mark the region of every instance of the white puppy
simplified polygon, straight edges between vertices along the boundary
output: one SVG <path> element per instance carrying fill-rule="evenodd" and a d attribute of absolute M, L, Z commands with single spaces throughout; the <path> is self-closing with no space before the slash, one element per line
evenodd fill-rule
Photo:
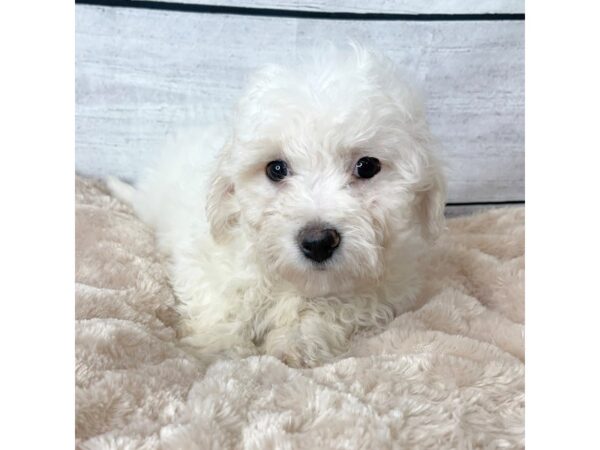
<path fill-rule="evenodd" d="M 353 332 L 381 327 L 401 311 L 408 309 L 418 293 L 418 262 L 426 246 L 444 225 L 445 182 L 431 150 L 432 142 L 420 100 L 400 78 L 389 59 L 355 45 L 348 51 L 330 52 L 294 71 L 274 65 L 257 72 L 240 101 L 231 126 L 207 128 L 179 138 L 168 148 L 164 160 L 134 188 L 113 179 L 108 184 L 116 195 L 132 204 L 139 217 L 155 228 L 160 248 L 170 256 L 170 274 L 187 330 L 185 341 L 207 352 L 232 350 L 239 354 L 264 353 L 274 355 L 295 366 L 314 366 L 343 353 Z M 220 154 L 214 163 L 206 154 Z"/>

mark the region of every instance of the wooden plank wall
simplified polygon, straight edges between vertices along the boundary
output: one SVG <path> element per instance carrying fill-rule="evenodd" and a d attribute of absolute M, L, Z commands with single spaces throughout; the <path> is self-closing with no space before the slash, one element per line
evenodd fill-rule
<path fill-rule="evenodd" d="M 334 12 L 384 14 L 507 14 L 524 14 L 524 2 L 520 0 L 430 0 L 426 1 L 412 0 L 205 0 L 151 0 L 149 1 L 161 2 L 248 8 L 295 11 Z"/>
<path fill-rule="evenodd" d="M 178 3 L 170 1 L 78 0 L 76 8 L 76 170 L 81 174 L 97 176 L 116 175 L 133 181 L 159 148 L 166 136 L 181 126 L 218 119 L 231 109 L 250 71 L 264 63 L 292 61 L 325 40 L 336 42 L 357 38 L 382 50 L 398 63 L 425 93 L 431 127 L 440 144 L 441 156 L 447 166 L 450 204 L 455 205 L 454 214 L 497 204 L 524 202 L 524 26 L 523 3 L 515 0 L 457 1 L 380 0 L 368 2 L 357 0 L 326 1 L 322 0 L 184 0 Z"/>

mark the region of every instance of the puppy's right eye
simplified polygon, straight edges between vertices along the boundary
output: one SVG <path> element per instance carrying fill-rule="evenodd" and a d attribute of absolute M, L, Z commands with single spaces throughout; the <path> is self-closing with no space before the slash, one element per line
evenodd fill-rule
<path fill-rule="evenodd" d="M 361 157 L 356 164 L 353 172 L 355 176 L 366 179 L 371 178 L 377 174 L 381 170 L 381 166 L 380 162 L 377 158 L 369 157 Z"/>
<path fill-rule="evenodd" d="M 288 170 L 287 165 L 284 161 L 280 160 L 276 160 L 268 163 L 266 167 L 266 174 L 268 178 L 275 182 L 278 182 L 284 179 L 288 174 Z"/>

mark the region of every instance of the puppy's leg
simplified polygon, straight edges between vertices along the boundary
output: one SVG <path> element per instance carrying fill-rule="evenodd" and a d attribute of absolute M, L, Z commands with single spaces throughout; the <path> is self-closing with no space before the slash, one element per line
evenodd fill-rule
<path fill-rule="evenodd" d="M 240 358 L 260 354 L 259 350 L 247 335 L 240 328 L 243 324 L 230 323 L 226 322 L 210 324 L 204 323 L 200 325 L 196 322 L 188 320 L 182 323 L 182 332 L 186 335 L 181 339 L 182 343 L 191 346 L 195 351 L 198 356 L 217 355 L 221 354 L 227 356 Z"/>
<path fill-rule="evenodd" d="M 302 314 L 298 322 L 281 326 L 270 331 L 266 336 L 262 348 L 265 353 L 275 356 L 291 367 L 314 367 L 343 354 L 348 348 L 348 337 L 351 331 L 344 325 L 325 319 L 313 310 Z"/>
<path fill-rule="evenodd" d="M 108 176 L 106 180 L 107 186 L 112 195 L 131 206 L 133 205 L 133 202 L 136 191 L 134 187 L 112 176 Z"/>

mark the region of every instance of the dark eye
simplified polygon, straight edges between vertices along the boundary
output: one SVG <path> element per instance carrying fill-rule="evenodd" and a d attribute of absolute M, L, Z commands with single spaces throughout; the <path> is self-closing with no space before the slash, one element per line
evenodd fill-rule
<path fill-rule="evenodd" d="M 279 160 L 275 160 L 268 163 L 266 167 L 266 174 L 273 182 L 278 182 L 284 179 L 288 174 L 287 164 L 283 161 Z"/>
<path fill-rule="evenodd" d="M 373 157 L 363 157 L 359 159 L 354 168 L 353 174 L 360 178 L 371 178 L 377 174 L 380 171 L 381 167 L 380 163 L 378 159 Z"/>

